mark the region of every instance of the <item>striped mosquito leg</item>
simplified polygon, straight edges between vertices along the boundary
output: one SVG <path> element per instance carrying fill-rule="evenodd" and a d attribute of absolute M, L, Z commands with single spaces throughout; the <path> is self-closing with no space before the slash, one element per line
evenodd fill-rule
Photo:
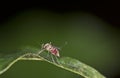
<path fill-rule="evenodd" d="M 42 44 L 41 46 L 41 50 L 37 53 L 39 54 L 41 53 L 46 49 L 43 49 L 44 44 Z"/>
<path fill-rule="evenodd" d="M 52 55 L 53 54 L 49 54 L 51 55 L 51 60 L 52 58 L 53 63 L 55 63 L 55 61 Z"/>
<path fill-rule="evenodd" d="M 49 57 L 50 53 L 49 51 L 47 54 L 47 57 Z"/>
<path fill-rule="evenodd" d="M 60 64 L 59 60 L 58 60 L 57 56 L 55 56 L 57 63 Z"/>
<path fill-rule="evenodd" d="M 38 53 L 38 54 L 42 53 L 45 49 L 41 49 Z"/>

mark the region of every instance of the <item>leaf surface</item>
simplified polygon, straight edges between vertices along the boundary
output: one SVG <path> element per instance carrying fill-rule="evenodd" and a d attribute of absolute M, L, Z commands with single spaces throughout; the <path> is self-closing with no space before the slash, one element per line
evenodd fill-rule
<path fill-rule="evenodd" d="M 8 70 L 13 64 L 19 60 L 32 60 L 45 61 L 52 64 L 56 66 L 64 69 L 77 74 L 82 76 L 86 78 L 105 78 L 104 76 L 95 69 L 86 64 L 85 64 L 78 60 L 68 57 L 64 57 L 56 58 L 55 56 L 51 55 L 48 56 L 48 53 L 46 52 L 45 51 L 40 54 L 37 53 L 41 50 L 40 49 L 32 48 L 33 47 L 29 47 L 25 48 L 20 50 L 19 49 L 17 53 L 5 55 L 0 55 L 0 74 L 1 74 Z"/>

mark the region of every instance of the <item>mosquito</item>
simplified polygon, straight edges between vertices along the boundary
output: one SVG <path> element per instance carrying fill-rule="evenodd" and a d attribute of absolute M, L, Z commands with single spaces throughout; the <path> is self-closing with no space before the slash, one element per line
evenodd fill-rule
<path fill-rule="evenodd" d="M 52 45 L 50 41 L 50 43 L 42 44 L 41 51 L 37 53 L 39 54 L 43 52 L 44 50 L 49 51 L 47 52 L 52 54 L 51 57 L 53 62 L 55 63 L 55 62 L 52 55 L 54 55 L 58 63 L 59 63 L 58 60 L 57 56 L 58 57 L 60 57 L 59 51 L 58 48 Z"/>

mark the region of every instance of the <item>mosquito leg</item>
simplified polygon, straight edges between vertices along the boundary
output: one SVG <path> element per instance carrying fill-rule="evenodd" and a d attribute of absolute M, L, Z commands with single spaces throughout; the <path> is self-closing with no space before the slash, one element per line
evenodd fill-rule
<path fill-rule="evenodd" d="M 41 46 L 41 49 L 45 48 L 44 47 L 44 42 Z"/>
<path fill-rule="evenodd" d="M 55 56 L 57 63 L 60 64 L 59 60 L 58 60 L 57 56 Z"/>
<path fill-rule="evenodd" d="M 41 49 L 38 53 L 38 55 L 44 51 L 46 49 Z"/>
<path fill-rule="evenodd" d="M 47 54 L 47 57 L 49 57 L 49 51 Z"/>
<path fill-rule="evenodd" d="M 55 63 L 55 61 L 52 55 L 53 54 L 49 54 L 51 55 L 51 60 L 52 58 L 53 63 Z"/>
<path fill-rule="evenodd" d="M 43 49 L 44 44 L 42 44 L 41 46 L 41 50 L 37 53 L 39 54 L 41 53 L 46 49 Z"/>

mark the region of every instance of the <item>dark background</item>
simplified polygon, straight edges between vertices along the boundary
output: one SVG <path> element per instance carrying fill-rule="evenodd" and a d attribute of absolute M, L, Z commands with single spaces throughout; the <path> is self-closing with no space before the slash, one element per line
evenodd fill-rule
<path fill-rule="evenodd" d="M 42 0 L 42 2 L 28 1 L 24 2 L 20 1 L 14 3 L 14 1 L 9 3 L 10 2 L 4 2 L 2 3 L 1 1 L 0 14 L 0 25 L 2 28 L 2 25 L 8 22 L 10 18 L 15 16 L 17 13 L 21 13 L 27 10 L 36 9 L 45 10 L 50 11 L 55 13 L 60 14 L 75 12 L 83 11 L 84 12 L 91 13 L 96 16 L 97 16 L 112 26 L 113 30 L 114 28 L 117 34 L 118 31 L 117 38 L 119 38 L 120 24 L 120 14 L 119 9 L 120 11 L 120 6 L 119 2 L 114 1 L 110 2 L 111 1 L 105 2 L 100 2 L 102 1 L 94 2 L 81 2 L 83 1 L 79 2 L 73 1 L 72 0 L 70 5 L 68 2 L 71 2 L 69 1 L 64 2 L 60 1 L 61 2 L 57 2 L 50 0 L 52 1 L 47 1 L 43 2 Z M 120 75 L 118 71 L 117 73 L 115 73 L 111 75 L 105 74 L 108 76 L 106 77 L 113 78 L 120 78 Z M 119 51 L 117 52 L 118 56 L 120 55 Z M 119 48 L 119 44 L 117 47 Z"/>
<path fill-rule="evenodd" d="M 93 1 L 94 2 L 90 1 L 86 2 L 82 1 L 81 2 L 73 1 L 67 1 L 63 2 L 65 1 L 56 2 L 53 0 L 49 0 L 51 1 L 43 1 L 39 2 L 31 1 L 17 1 L 19 2 L 12 1 L 9 3 L 8 1 L 7 3 L 3 2 L 3 4 L 1 1 L 0 14 L 0 22 L 3 23 L 6 21 L 7 21 L 8 18 L 13 15 L 14 16 L 15 14 L 20 12 L 23 11 L 30 9 L 36 9 L 47 10 L 59 13 L 71 12 L 78 11 L 83 11 L 91 13 L 93 13 L 93 14 L 98 16 L 111 24 L 116 27 L 119 27 L 120 25 L 120 19 L 119 21 L 120 15 L 119 16 L 120 12 L 119 10 L 120 8 L 119 2 L 115 0 L 113 1 L 95 1 L 97 2 Z"/>

